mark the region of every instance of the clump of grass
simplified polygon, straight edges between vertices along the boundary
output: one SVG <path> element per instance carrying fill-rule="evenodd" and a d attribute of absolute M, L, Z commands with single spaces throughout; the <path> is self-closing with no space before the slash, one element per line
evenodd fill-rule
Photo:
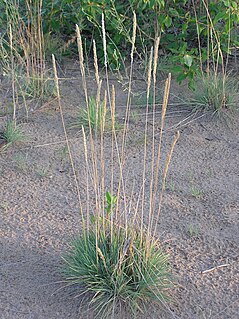
<path fill-rule="evenodd" d="M 70 126 L 72 128 L 80 128 L 83 126 L 85 130 L 90 130 L 95 133 L 98 129 L 99 131 L 101 127 L 105 125 L 105 121 L 108 114 L 106 110 L 104 110 L 104 106 L 101 102 L 98 106 L 96 100 L 94 97 L 90 97 L 89 100 L 88 107 L 85 108 L 80 110 L 77 121 Z"/>
<path fill-rule="evenodd" d="M 200 232 L 200 228 L 199 230 L 198 226 L 191 224 L 188 226 L 188 232 L 191 237 L 199 237 Z"/>
<path fill-rule="evenodd" d="M 198 199 L 202 197 L 203 195 L 203 191 L 197 187 L 192 185 L 190 188 L 191 194 L 192 196 Z"/>
<path fill-rule="evenodd" d="M 43 101 L 47 101 L 50 97 L 56 97 L 56 91 L 54 83 L 54 80 L 49 79 L 51 78 L 47 78 L 29 77 L 20 75 L 19 78 L 19 95 L 27 99 L 30 98 L 30 99 L 39 98 Z"/>
<path fill-rule="evenodd" d="M 18 142 L 24 141 L 24 135 L 22 131 L 21 126 L 16 124 L 14 120 L 12 120 L 7 122 L 5 127 L 3 131 L 0 135 L 1 137 L 6 143 L 5 147 L 9 147 L 9 146 L 14 144 Z"/>
<path fill-rule="evenodd" d="M 134 315 L 138 311 L 143 312 L 148 305 L 148 302 L 163 302 L 168 299 L 167 289 L 171 286 L 170 275 L 170 269 L 168 263 L 168 258 L 155 243 L 149 243 L 146 237 L 141 243 L 141 233 L 121 228 L 119 231 L 116 226 L 113 231 L 100 229 L 97 233 L 91 230 L 86 236 L 82 235 L 73 242 L 71 250 L 64 258 L 66 266 L 64 272 L 68 282 L 72 284 L 78 285 L 81 294 L 88 292 L 92 293 L 91 305 L 100 318 L 106 318 L 110 315 L 114 315 L 116 309 L 129 309 Z"/>
<path fill-rule="evenodd" d="M 191 101 L 194 107 L 194 110 L 200 110 L 211 111 L 220 115 L 224 111 L 234 111 L 236 110 L 238 91 L 238 84 L 235 80 L 230 77 L 219 73 L 215 74 L 210 73 L 207 75 L 202 75 L 198 77 L 196 82 L 197 86 L 193 97 Z"/>
<path fill-rule="evenodd" d="M 107 69 L 106 37 L 104 23 L 104 15 L 102 15 L 103 44 L 105 57 L 106 85 L 103 104 L 100 104 L 101 82 L 99 78 L 96 49 L 94 51 L 95 74 L 97 86 L 97 99 L 89 99 L 87 88 L 81 34 L 77 26 L 77 39 L 81 74 L 86 103 L 86 109 L 82 111 L 77 127 L 82 127 L 84 172 L 81 177 L 82 170 L 77 174 L 65 124 L 61 102 L 59 83 L 55 59 L 53 55 L 53 67 L 55 78 L 59 108 L 78 198 L 82 225 L 82 231 L 78 238 L 73 241 L 70 250 L 64 256 L 64 272 L 67 285 L 76 285 L 76 296 L 90 294 L 90 304 L 97 316 L 103 318 L 112 317 L 123 308 L 129 309 L 134 314 L 144 311 L 146 307 L 155 302 L 166 305 L 167 291 L 171 284 L 170 277 L 170 268 L 168 264 L 168 256 L 163 253 L 159 246 L 157 237 L 163 194 L 166 184 L 166 178 L 173 151 L 179 136 L 179 131 L 175 136 L 172 142 L 163 171 L 161 171 L 161 150 L 165 116 L 169 95 L 171 75 L 166 79 L 161 115 L 159 139 L 155 139 L 155 92 L 159 37 L 151 51 L 148 72 L 147 94 L 142 165 L 139 177 L 133 181 L 130 177 L 130 167 L 127 156 L 127 148 L 129 125 L 132 88 L 133 64 L 133 57 L 135 48 L 136 16 L 134 16 L 128 96 L 125 110 L 124 123 L 122 134 L 116 134 L 115 118 L 116 102 L 114 86 L 110 87 Z M 153 111 L 152 121 L 153 133 L 148 124 L 149 112 L 149 98 L 152 81 L 154 86 Z M 106 111 L 108 105 L 111 134 L 105 138 L 105 126 L 108 117 Z M 110 142 L 110 156 L 107 156 L 106 150 L 109 145 L 106 141 Z M 89 129 L 89 138 L 86 138 L 85 128 Z M 79 181 L 84 183 L 84 190 L 79 185 Z M 97 131 L 97 138 L 93 138 L 94 131 Z M 92 218 L 92 211 L 96 212 Z M 111 192 L 106 192 L 107 187 Z M 149 191 L 146 185 L 150 185 Z"/>

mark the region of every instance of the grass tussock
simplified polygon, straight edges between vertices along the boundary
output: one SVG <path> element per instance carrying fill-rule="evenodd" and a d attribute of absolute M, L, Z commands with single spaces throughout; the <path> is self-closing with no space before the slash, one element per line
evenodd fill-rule
<path fill-rule="evenodd" d="M 219 73 L 217 74 L 210 73 L 206 75 L 197 78 L 197 82 L 198 84 L 191 102 L 195 110 L 201 110 L 210 111 L 219 115 L 226 111 L 234 111 L 237 109 L 238 87 L 238 83 L 232 77 L 223 75 Z"/>
<path fill-rule="evenodd" d="M 0 135 L 0 136 L 5 142 L 5 148 L 17 143 L 17 142 L 21 142 L 24 141 L 25 137 L 20 125 L 17 125 L 15 121 L 13 120 L 7 122 L 3 131 Z"/>
<path fill-rule="evenodd" d="M 92 132 L 94 132 L 100 129 L 102 125 L 105 126 L 106 115 L 108 117 L 108 113 L 106 109 L 104 109 L 104 103 L 100 103 L 99 105 L 94 97 L 90 97 L 89 99 L 88 106 L 87 108 L 80 109 L 76 123 L 72 123 L 71 128 L 80 128 L 83 126 L 85 130 L 92 130 Z M 107 117 L 108 123 L 109 125 L 109 121 Z"/>
<path fill-rule="evenodd" d="M 114 315 L 117 309 L 128 309 L 135 315 L 138 311 L 143 312 L 152 301 L 165 302 L 168 296 L 167 293 L 169 287 L 171 287 L 170 274 L 171 274 L 167 255 L 163 253 L 156 243 L 149 243 L 147 238 L 144 238 L 142 243 L 140 233 L 130 229 L 126 230 L 121 227 L 119 231 L 116 226 L 111 233 L 110 229 L 105 231 L 101 229 L 97 233 L 92 230 L 88 233 L 77 238 L 72 243 L 70 252 L 64 256 L 65 263 L 64 274 L 69 283 L 80 286 L 78 293 L 83 294 L 90 292 L 92 297 L 91 304 L 95 313 L 98 313 L 98 317 L 103 318 Z"/>

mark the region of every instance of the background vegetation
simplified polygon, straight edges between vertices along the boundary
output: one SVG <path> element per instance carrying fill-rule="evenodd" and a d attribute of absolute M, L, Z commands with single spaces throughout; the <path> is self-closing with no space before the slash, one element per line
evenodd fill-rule
<path fill-rule="evenodd" d="M 239 5 L 237 1 L 229 0 L 125 0 L 118 1 L 114 0 L 91 1 L 87 0 L 48 0 L 44 1 L 24 0 L 14 0 L 10 1 L 0 0 L 1 11 L 0 22 L 2 34 L 7 33 L 6 22 L 9 15 L 9 4 L 12 2 L 19 12 L 22 19 L 29 22 L 37 14 L 41 15 L 46 48 L 50 54 L 62 51 L 75 39 L 75 24 L 78 24 L 82 33 L 84 48 L 87 55 L 91 55 L 92 50 L 92 40 L 95 39 L 97 45 L 99 62 L 103 63 L 104 55 L 102 41 L 102 30 L 101 26 L 102 12 L 105 16 L 106 28 L 108 62 L 112 68 L 117 69 L 124 67 L 131 46 L 131 30 L 133 11 L 137 17 L 137 30 L 136 43 L 138 58 L 143 61 L 155 39 L 160 35 L 160 54 L 166 56 L 170 71 L 176 74 L 179 83 L 186 78 L 192 79 L 198 71 L 199 65 L 216 57 L 220 48 L 223 55 L 232 53 L 233 49 L 239 46 L 238 24 L 239 20 Z M 29 9 L 32 13 L 29 18 Z"/>

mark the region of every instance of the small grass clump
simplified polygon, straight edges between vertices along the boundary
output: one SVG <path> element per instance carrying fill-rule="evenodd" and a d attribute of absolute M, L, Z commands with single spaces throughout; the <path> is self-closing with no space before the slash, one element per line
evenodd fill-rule
<path fill-rule="evenodd" d="M 238 85 L 235 80 L 227 76 L 220 74 L 209 74 L 199 77 L 197 80 L 198 86 L 194 92 L 194 96 L 191 101 L 194 107 L 194 110 L 199 110 L 199 109 L 203 110 L 210 111 L 219 115 L 226 111 L 235 111 L 237 103 L 236 104 L 236 99 L 238 95 Z"/>
<path fill-rule="evenodd" d="M 77 121 L 71 125 L 71 128 L 79 128 L 84 127 L 84 129 L 90 130 L 93 132 L 100 130 L 101 126 L 104 125 L 106 114 L 106 110 L 104 110 L 103 102 L 98 105 L 96 100 L 94 97 L 90 97 L 89 100 L 88 107 L 80 110 Z"/>
<path fill-rule="evenodd" d="M 143 313 L 149 302 L 163 302 L 168 298 L 167 293 L 167 288 L 171 287 L 170 276 L 170 272 L 168 264 L 168 256 L 158 247 L 156 243 L 150 243 L 146 237 L 142 239 L 140 233 L 122 228 L 114 227 L 113 230 L 105 230 L 101 229 L 96 232 L 91 230 L 73 241 L 71 250 L 63 257 L 65 262 L 64 273 L 68 282 L 78 287 L 78 294 L 92 293 L 91 304 L 94 311 L 97 312 L 99 317 L 104 318 L 114 315 L 116 308 L 130 310 L 133 315 L 139 311 Z"/>
<path fill-rule="evenodd" d="M 15 121 L 13 120 L 7 122 L 5 127 L 3 131 L 0 135 L 0 136 L 5 142 L 5 147 L 9 147 L 9 146 L 14 144 L 18 142 L 20 142 L 24 140 L 24 135 L 20 126 L 21 125 L 17 125 Z"/>

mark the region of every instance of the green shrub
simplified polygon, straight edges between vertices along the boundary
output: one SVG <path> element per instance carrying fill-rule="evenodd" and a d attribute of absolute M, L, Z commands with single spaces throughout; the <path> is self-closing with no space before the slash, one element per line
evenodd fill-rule
<path fill-rule="evenodd" d="M 197 72 L 199 64 L 216 57 L 219 49 L 225 54 L 230 54 L 232 49 L 238 47 L 239 41 L 238 25 L 239 19 L 239 5 L 235 0 L 221 1 L 215 1 L 211 0 L 207 2 L 187 0 L 171 0 L 167 1 L 161 0 L 131 0 L 127 1 L 105 0 L 81 0 L 80 6 L 78 0 L 45 0 L 41 12 L 44 35 L 49 34 L 59 36 L 66 41 L 75 33 L 75 24 L 79 25 L 86 42 L 85 49 L 91 53 L 92 37 L 96 40 L 99 60 L 103 63 L 104 59 L 101 24 L 103 12 L 105 16 L 106 28 L 108 61 L 111 67 L 118 69 L 123 66 L 131 46 L 131 23 L 134 10 L 137 17 L 137 29 L 136 40 L 137 52 L 143 60 L 148 51 L 153 44 L 156 35 L 160 35 L 160 46 L 163 53 L 168 55 L 173 65 L 171 72 L 175 73 L 179 82 L 187 78 L 192 81 Z M 23 21 L 27 19 L 27 11 L 26 0 L 19 0 L 19 8 Z M 4 13 L 0 17 L 3 30 L 6 23 Z M 32 4 L 33 14 L 37 9 L 34 0 Z M 200 49 L 198 41 L 200 41 Z"/>

